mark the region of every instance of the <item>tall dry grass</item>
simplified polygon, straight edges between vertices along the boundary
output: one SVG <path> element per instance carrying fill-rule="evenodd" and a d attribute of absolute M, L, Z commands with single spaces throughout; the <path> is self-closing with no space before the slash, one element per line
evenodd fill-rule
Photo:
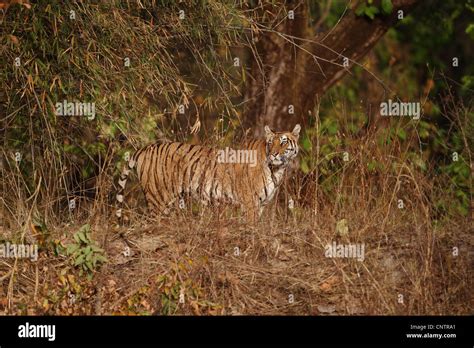
<path fill-rule="evenodd" d="M 61 216 L 42 227 L 31 219 L 40 208 L 32 194 L 26 199 L 20 175 L 15 175 L 15 168 L 8 168 L 5 182 L 15 194 L 17 205 L 5 207 L 18 220 L 10 224 L 18 228 L 3 232 L 6 239 L 33 242 L 43 245 L 38 262 L 2 259 L 1 264 L 0 308 L 4 314 L 185 314 L 212 315 L 228 314 L 275 315 L 423 315 L 472 314 L 473 248 L 471 216 L 440 214 L 433 203 L 441 195 L 453 195 L 445 181 L 435 176 L 435 168 L 431 165 L 423 172 L 407 156 L 411 142 L 396 141 L 381 147 L 376 141 L 380 129 L 352 136 L 343 149 L 350 154 L 348 162 L 332 157 L 339 167 L 333 174 L 324 176 L 317 168 L 305 175 L 298 171 L 289 175 L 275 202 L 268 207 L 261 220 L 253 227 L 242 220 L 237 208 L 203 208 L 192 204 L 158 220 L 149 220 L 137 187 L 132 184 L 127 200 L 129 221 L 125 226 L 115 226 L 112 199 L 86 201 L 67 216 Z M 73 235 L 86 221 L 91 224 L 93 237 L 105 250 L 110 262 L 95 271 L 93 281 L 81 276 L 65 254 L 54 254 L 54 247 L 70 243 Z M 365 244 L 364 260 L 325 257 L 325 246 L 333 244 Z M 375 170 L 369 170 L 367 164 L 374 156 L 380 162 Z M 329 192 L 324 189 L 326 180 L 334 180 L 334 184 Z M 287 205 L 291 198 L 295 202 L 292 210 Z M 321 164 L 328 159 L 318 158 Z"/>

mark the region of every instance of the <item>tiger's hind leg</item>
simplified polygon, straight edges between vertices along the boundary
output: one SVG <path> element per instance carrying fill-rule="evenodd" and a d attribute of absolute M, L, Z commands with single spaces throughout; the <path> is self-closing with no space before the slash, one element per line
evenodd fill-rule
<path fill-rule="evenodd" d="M 145 195 L 146 200 L 148 209 L 150 216 L 157 217 L 158 217 L 163 214 L 167 215 L 169 213 L 169 209 L 167 208 L 167 204 L 166 204 L 160 200 L 157 196 L 149 192 L 146 192 Z"/>

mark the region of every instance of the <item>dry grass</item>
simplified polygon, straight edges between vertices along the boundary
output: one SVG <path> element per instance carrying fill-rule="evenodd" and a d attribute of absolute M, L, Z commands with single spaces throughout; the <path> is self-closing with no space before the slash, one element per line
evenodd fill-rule
<path fill-rule="evenodd" d="M 4 314 L 189 314 L 214 315 L 224 314 L 279 315 L 354 315 L 371 314 L 394 315 L 422 315 L 473 314 L 472 282 L 473 256 L 472 226 L 468 217 L 452 217 L 442 220 L 434 220 L 430 197 L 441 189 L 420 173 L 412 172 L 408 165 L 399 164 L 397 175 L 370 174 L 356 157 L 338 176 L 339 184 L 330 196 L 307 178 L 288 181 L 286 189 L 281 190 L 278 201 L 268 208 L 261 221 L 255 226 L 250 226 L 241 220 L 237 211 L 228 209 L 198 211 L 184 210 L 157 221 L 150 221 L 137 210 L 131 210 L 128 226 L 116 227 L 101 213 L 91 217 L 93 238 L 103 246 L 109 259 L 107 264 L 95 272 L 93 282 L 80 275 L 64 255 L 54 256 L 51 246 L 45 247 L 37 263 L 5 259 L 1 261 L 1 309 Z M 77 210 L 69 225 L 60 224 L 50 228 L 52 245 L 67 244 L 80 226 L 89 207 L 85 204 Z M 365 257 L 363 261 L 350 258 L 329 258 L 325 256 L 325 245 L 333 243 L 365 243 Z M 348 234 L 342 233 L 335 227 L 343 219 L 347 220 Z M 292 210 L 285 208 L 289 196 L 295 197 L 296 205 Z M 386 165 L 402 159 L 387 156 Z M 23 235 L 29 236 L 28 224 L 24 224 Z M 397 202 L 400 197 L 405 201 L 401 210 Z M 459 248 L 459 256 L 453 256 L 453 247 Z M 11 232 L 12 239 L 21 232 Z M 69 302 L 74 294 L 75 303 Z"/>
<path fill-rule="evenodd" d="M 447 210 L 441 214 L 434 203 L 438 197 L 455 202 L 454 191 L 449 189 L 446 179 L 435 175 L 434 164 L 423 171 L 408 157 L 413 135 L 403 142 L 397 141 L 382 146 L 374 141 L 380 134 L 373 133 L 360 136 L 347 136 L 343 150 L 351 154 L 349 162 L 343 162 L 337 154 L 330 159 L 314 153 L 318 166 L 306 175 L 299 173 L 290 175 L 275 202 L 269 206 L 258 224 L 251 226 L 242 221 L 238 210 L 188 207 L 158 221 L 149 221 L 139 196 L 128 193 L 128 225 L 114 226 L 113 207 L 99 194 L 95 200 L 78 200 L 75 210 L 47 218 L 42 213 L 49 202 L 37 201 L 36 191 L 28 192 L 16 168 L 4 168 L 4 186 L 14 190 L 14 196 L 7 197 L 16 205 L 2 205 L 3 226 L 0 234 L 5 241 L 39 244 L 41 250 L 38 261 L 3 258 L 0 262 L 0 311 L 4 314 L 136 314 L 270 315 L 423 315 L 472 314 L 474 306 L 472 293 L 474 261 L 471 218 Z M 93 280 L 81 275 L 61 247 L 72 243 L 74 234 L 85 223 L 91 224 L 92 236 L 105 250 L 109 263 L 95 269 Z M 329 258 L 325 256 L 325 246 L 334 242 L 341 244 L 365 244 L 364 261 L 351 258 Z M 102 192 L 113 183 L 106 170 L 101 180 Z M 330 173 L 325 175 L 319 171 L 329 161 L 334 162 Z M 367 164 L 373 157 L 378 159 L 378 168 L 369 171 Z M 296 202 L 293 209 L 287 208 L 290 197 Z M 323 146 L 326 140 L 322 136 L 317 143 Z M 139 191 L 131 185 L 131 193 Z M 110 158 L 104 161 L 114 166 Z"/>

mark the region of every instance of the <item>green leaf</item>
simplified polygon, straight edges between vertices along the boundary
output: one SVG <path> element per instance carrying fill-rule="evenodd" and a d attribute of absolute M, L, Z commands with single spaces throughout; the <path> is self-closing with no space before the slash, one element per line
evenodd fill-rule
<path fill-rule="evenodd" d="M 340 219 L 336 224 L 336 231 L 338 235 L 343 236 L 347 236 L 349 232 L 348 224 L 347 219 Z"/>
<path fill-rule="evenodd" d="M 80 232 L 86 233 L 90 231 L 90 225 L 88 224 L 86 224 L 80 227 L 82 228 L 79 229 L 79 233 Z"/>
<path fill-rule="evenodd" d="M 328 125 L 327 130 L 328 130 L 328 134 L 331 135 L 335 135 L 337 133 L 338 129 L 338 125 L 335 123 L 331 123 L 333 124 Z"/>
<path fill-rule="evenodd" d="M 407 136 L 406 131 L 403 129 L 399 129 L 397 133 L 397 135 L 401 140 L 405 140 Z"/>
<path fill-rule="evenodd" d="M 367 166 L 369 171 L 371 171 L 371 172 L 375 170 L 376 168 L 377 162 L 375 160 L 371 160 L 373 161 L 369 162 Z"/>
<path fill-rule="evenodd" d="M 88 244 L 88 241 L 84 233 L 80 231 L 76 233 L 76 234 L 81 241 L 87 244 Z"/>
<path fill-rule="evenodd" d="M 470 24 L 469 24 L 465 31 L 466 33 L 467 34 L 468 34 L 470 38 L 474 40 L 474 24 L 472 23 Z"/>
<path fill-rule="evenodd" d="M 99 247 L 95 245 L 93 245 L 91 246 L 92 250 L 93 251 L 97 253 L 102 253 L 105 251 Z"/>
<path fill-rule="evenodd" d="M 85 265 L 90 271 L 93 271 L 93 267 L 91 261 L 87 261 L 86 260 Z"/>
<path fill-rule="evenodd" d="M 85 256 L 83 255 L 81 255 L 75 260 L 74 265 L 75 266 L 77 266 L 83 263 L 85 258 Z"/>
<path fill-rule="evenodd" d="M 79 249 L 79 245 L 77 244 L 71 244 L 67 246 L 67 254 L 70 255 L 74 253 Z"/>
<path fill-rule="evenodd" d="M 92 262 L 94 254 L 91 253 L 87 255 L 85 260 L 87 261 L 85 262 Z"/>
<path fill-rule="evenodd" d="M 96 258 L 97 262 L 103 263 L 108 262 L 107 258 L 101 255 L 97 255 Z"/>
<path fill-rule="evenodd" d="M 375 14 L 379 13 L 379 9 L 375 6 L 369 4 L 368 6 L 366 3 L 362 3 L 356 10 L 355 13 L 357 16 L 361 16 L 364 15 L 368 17 L 373 20 L 375 16 Z"/>
<path fill-rule="evenodd" d="M 426 129 L 422 129 L 419 131 L 419 135 L 421 139 L 425 139 L 429 138 L 430 134 L 428 130 Z"/>
<path fill-rule="evenodd" d="M 393 5 L 391 0 L 382 0 L 381 3 L 382 13 L 387 15 L 391 13 L 393 9 Z"/>
<path fill-rule="evenodd" d="M 357 16 L 361 16 L 365 14 L 365 9 L 366 11 L 367 5 L 364 3 L 362 4 L 356 9 L 355 13 Z"/>
<path fill-rule="evenodd" d="M 305 174 L 307 174 L 311 171 L 310 170 L 307 159 L 305 158 L 303 158 L 301 162 L 300 167 L 301 171 Z"/>
<path fill-rule="evenodd" d="M 375 17 L 375 15 L 379 13 L 379 9 L 377 7 L 373 6 L 368 6 L 365 10 L 365 12 L 364 12 L 366 16 L 373 20 Z"/>
<path fill-rule="evenodd" d="M 73 235 L 73 237 L 75 241 L 76 241 L 79 245 L 81 241 L 77 233 Z"/>
<path fill-rule="evenodd" d="M 310 151 L 312 146 L 311 142 L 309 138 L 309 136 L 308 138 L 307 136 L 303 138 L 302 143 L 302 148 L 305 150 Z"/>

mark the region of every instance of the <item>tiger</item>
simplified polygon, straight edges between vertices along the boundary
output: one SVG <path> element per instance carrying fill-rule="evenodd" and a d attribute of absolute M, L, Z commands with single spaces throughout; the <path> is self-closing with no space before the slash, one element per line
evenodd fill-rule
<path fill-rule="evenodd" d="M 116 196 L 119 206 L 124 202 L 123 194 L 129 174 L 135 167 L 140 185 L 144 193 L 148 209 L 156 215 L 168 214 L 170 205 L 187 195 L 205 205 L 222 203 L 241 206 L 249 222 L 255 222 L 261 215 L 265 206 L 271 202 L 279 188 L 287 168 L 297 157 L 299 150 L 298 141 L 301 128 L 298 123 L 292 131 L 276 132 L 267 126 L 264 127 L 264 139 L 256 139 L 245 142 L 239 149 L 227 152 L 212 147 L 176 142 L 159 142 L 148 145 L 135 152 L 123 169 L 118 182 L 119 190 Z M 122 219 L 122 207 L 116 210 L 117 218 Z"/>

